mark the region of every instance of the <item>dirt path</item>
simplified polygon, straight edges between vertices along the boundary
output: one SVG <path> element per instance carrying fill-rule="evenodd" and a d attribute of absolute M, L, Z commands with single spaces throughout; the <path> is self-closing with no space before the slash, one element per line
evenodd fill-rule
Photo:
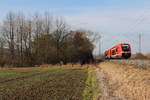
<path fill-rule="evenodd" d="M 97 69 L 97 74 L 99 78 L 99 81 L 101 85 L 102 95 L 98 98 L 101 100 L 150 100 L 150 68 L 145 70 L 145 69 L 133 67 L 133 66 L 126 65 L 116 64 L 109 62 L 104 62 L 100 64 Z"/>

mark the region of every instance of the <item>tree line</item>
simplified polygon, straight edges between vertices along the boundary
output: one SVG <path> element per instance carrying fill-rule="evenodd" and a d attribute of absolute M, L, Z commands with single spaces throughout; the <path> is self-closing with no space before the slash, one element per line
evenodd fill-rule
<path fill-rule="evenodd" d="M 9 12 L 3 20 L 1 21 L 0 26 L 0 66 L 8 65 L 17 66 L 30 66 L 44 64 L 57 64 L 61 62 L 64 64 L 71 63 L 77 63 L 79 62 L 83 64 L 93 62 L 94 60 L 92 53 L 94 48 L 93 41 L 95 41 L 97 36 L 98 35 L 93 32 L 88 30 L 78 29 L 80 30 L 71 30 L 70 26 L 68 25 L 62 17 L 54 16 L 53 16 L 49 13 L 40 14 L 38 13 L 28 16 L 23 13 L 19 12 L 20 13 Z"/>

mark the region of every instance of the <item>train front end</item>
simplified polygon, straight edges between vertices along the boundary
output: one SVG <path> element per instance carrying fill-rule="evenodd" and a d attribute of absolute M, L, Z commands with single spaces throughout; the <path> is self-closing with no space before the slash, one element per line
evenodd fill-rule
<path fill-rule="evenodd" d="M 131 48 L 130 44 L 121 44 L 122 54 L 122 58 L 123 58 L 127 59 L 131 57 Z"/>

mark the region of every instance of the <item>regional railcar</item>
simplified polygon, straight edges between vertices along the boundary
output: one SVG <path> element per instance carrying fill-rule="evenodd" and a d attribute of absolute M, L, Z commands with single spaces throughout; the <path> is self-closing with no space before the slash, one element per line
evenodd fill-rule
<path fill-rule="evenodd" d="M 116 45 L 113 47 L 105 51 L 105 58 L 109 59 L 114 58 L 123 58 L 127 59 L 131 57 L 131 47 L 129 43 L 121 43 L 117 45 Z"/>

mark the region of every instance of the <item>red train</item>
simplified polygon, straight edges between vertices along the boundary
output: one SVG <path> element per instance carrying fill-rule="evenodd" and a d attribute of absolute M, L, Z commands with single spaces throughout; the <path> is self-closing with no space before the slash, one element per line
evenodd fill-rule
<path fill-rule="evenodd" d="M 123 58 L 127 59 L 131 57 L 131 47 L 129 43 L 121 43 L 117 45 L 116 45 L 110 49 L 106 50 L 105 53 L 105 58 L 109 59 L 114 58 Z"/>

